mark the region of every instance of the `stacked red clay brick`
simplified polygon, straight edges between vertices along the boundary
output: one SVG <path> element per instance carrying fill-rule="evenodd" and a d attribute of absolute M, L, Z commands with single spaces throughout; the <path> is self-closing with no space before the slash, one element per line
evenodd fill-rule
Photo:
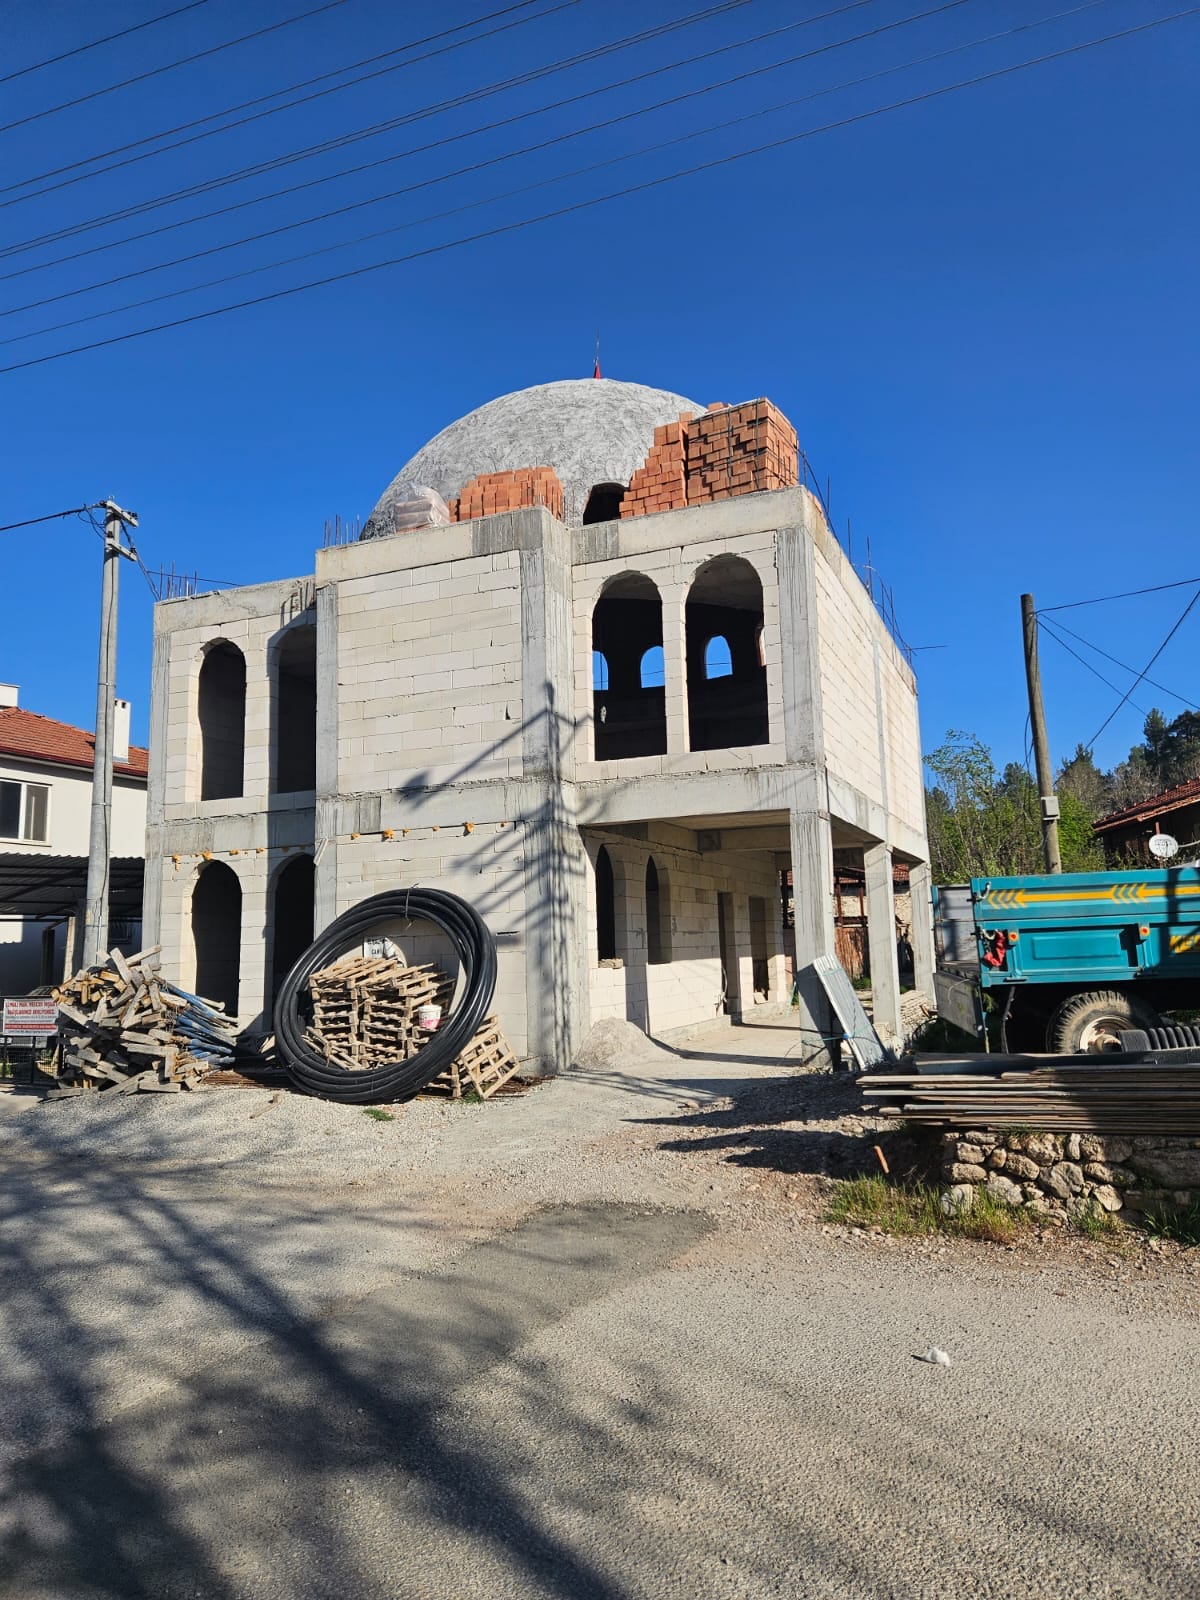
<path fill-rule="evenodd" d="M 656 428 L 651 449 L 643 466 L 635 472 L 622 501 L 620 514 L 623 519 L 686 506 L 688 502 L 688 433 L 692 413 L 683 413 L 677 421 Z"/>
<path fill-rule="evenodd" d="M 464 522 L 515 510 L 543 506 L 560 522 L 564 519 L 564 489 L 553 467 L 542 466 L 478 475 L 464 487 L 458 499 L 448 502 L 453 522 Z"/>
<path fill-rule="evenodd" d="M 687 504 L 695 505 L 758 491 L 795 487 L 798 482 L 798 442 L 796 430 L 777 408 L 764 398 L 735 406 L 708 411 L 689 425 L 687 448 Z"/>

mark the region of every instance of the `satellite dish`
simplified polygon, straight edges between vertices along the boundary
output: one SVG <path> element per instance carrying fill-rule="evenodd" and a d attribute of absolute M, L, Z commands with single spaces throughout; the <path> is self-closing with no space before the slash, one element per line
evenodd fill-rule
<path fill-rule="evenodd" d="M 1149 850 L 1157 859 L 1164 860 L 1170 859 L 1176 855 L 1179 849 L 1178 841 L 1172 836 L 1164 833 L 1160 833 L 1151 836 L 1149 842 Z"/>

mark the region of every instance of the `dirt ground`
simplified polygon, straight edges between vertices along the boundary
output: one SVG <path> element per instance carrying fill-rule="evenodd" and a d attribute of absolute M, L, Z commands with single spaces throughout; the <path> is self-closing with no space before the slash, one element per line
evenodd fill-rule
<path fill-rule="evenodd" d="M 672 1596 L 923 1600 L 927 1596 L 1200 1597 L 1197 1313 L 1200 1251 L 1156 1250 L 1140 1235 L 1099 1243 L 1055 1230 L 1002 1244 L 891 1237 L 826 1221 L 831 1181 L 877 1168 L 878 1125 L 861 1116 L 853 1080 L 806 1072 L 797 1031 L 783 1020 L 711 1031 L 671 1051 L 611 1024 L 560 1079 L 483 1106 L 415 1101 L 382 1120 L 269 1087 L 212 1087 L 190 1095 L 40 1105 L 0 1095 L 0 1594 L 22 1600 L 463 1596 L 619 1600 Z M 916 1360 L 932 1345 L 950 1354 L 945 1370 Z"/>

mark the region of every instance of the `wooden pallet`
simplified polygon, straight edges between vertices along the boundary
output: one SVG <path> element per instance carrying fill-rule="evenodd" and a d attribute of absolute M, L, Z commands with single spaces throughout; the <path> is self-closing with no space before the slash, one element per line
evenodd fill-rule
<path fill-rule="evenodd" d="M 513 1054 L 495 1016 L 487 1018 L 475 1036 L 452 1065 L 428 1086 L 428 1090 L 448 1092 L 452 1099 L 459 1100 L 472 1091 L 485 1100 L 494 1095 L 519 1070 L 519 1063 Z"/>

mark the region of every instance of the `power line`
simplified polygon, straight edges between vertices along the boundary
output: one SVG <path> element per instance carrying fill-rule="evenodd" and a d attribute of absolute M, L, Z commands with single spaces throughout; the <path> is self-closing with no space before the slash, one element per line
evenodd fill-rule
<path fill-rule="evenodd" d="M 1039 615 L 1133 597 L 1137 597 L 1193 585 L 1200 582 L 1200 578 L 1192 578 L 1098 597 L 1091 599 L 1066 603 L 1051 607 L 1040 608 Z M 1185 12 L 1162 20 L 1167 21 L 1177 20 L 1181 16 L 1193 14 Z"/>
<path fill-rule="evenodd" d="M 1134 675 L 1136 670 L 1076 633 L 1064 624 L 1056 622 L 1053 628 L 1066 633 L 1083 645 L 1124 671 Z M 1152 687 L 1180 701 L 1191 709 L 1200 709 L 1184 696 L 1143 674 L 1143 681 Z M 1050 626 L 1039 615 L 1039 620 L 1043 626 Z M 1116 685 L 1108 685 L 1118 691 Z"/>
<path fill-rule="evenodd" d="M 148 229 L 138 233 L 128 234 L 104 244 L 94 245 L 45 261 L 0 274 L 0 282 L 6 281 L 107 251 L 160 236 L 197 223 L 208 221 L 332 182 L 404 160 L 516 124 L 534 117 L 570 107 L 588 99 L 655 78 L 666 72 L 673 71 L 755 44 L 807 25 L 811 22 L 825 20 L 874 2 L 872 0 L 850 0 L 848 3 L 800 22 L 787 25 L 730 45 L 725 45 L 634 74 L 621 80 L 581 91 L 573 95 L 523 111 L 453 134 L 367 162 L 316 177 L 272 191 Z M 807 58 L 804 53 L 729 79 L 719 88 L 761 73 L 771 71 Z M 419 120 L 426 115 L 435 115 L 441 110 L 455 109 L 459 102 L 454 101 L 431 107 L 411 116 L 410 120 Z M 176 265 L 231 246 L 218 246 L 183 257 L 167 265 Z M 449 176 L 457 176 L 481 169 L 496 160 L 509 159 L 504 156 L 463 168 Z M 30 303 L 12 310 L 28 310 L 69 295 L 61 295 Z M 379 196 L 380 200 L 390 199 L 427 185 L 420 184 Z M 619 121 L 642 113 L 635 111 L 622 118 L 616 118 L 593 125 L 597 129 L 615 124 Z M 280 229 L 274 229 L 235 243 L 252 242 L 256 239 L 270 236 L 273 232 L 284 231 L 293 224 Z M 119 275 L 94 287 L 107 287 L 137 273 Z M 623 40 L 610 47 L 613 52 L 624 47 L 628 41 Z M 312 220 L 321 220 L 342 213 L 332 211 Z M 515 80 L 508 80 L 495 88 L 500 89 L 512 86 Z M 536 145 L 516 153 L 521 154 L 544 147 Z M 673 104 L 676 100 L 671 99 L 659 102 L 659 107 Z M 968 2 L 968 0 L 951 0 L 952 6 Z M 1087 7 L 1105 0 L 1086 0 Z M 564 140 L 578 135 L 570 134 L 561 136 Z M 281 164 L 291 164 L 286 158 L 280 158 Z M 691 93 L 698 94 L 709 91 L 701 89 Z M 0 249 L 0 257 L 10 253 Z M 684 95 L 674 99 L 682 99 L 690 97 Z M 650 110 L 660 108 L 652 105 Z M 374 203 L 367 201 L 360 204 Z"/>
<path fill-rule="evenodd" d="M 1151 657 L 1142 672 L 1138 674 L 1133 683 L 1088 743 L 1087 749 L 1094 748 L 1096 741 L 1129 699 L 1133 691 L 1166 648 L 1200 598 L 1200 587 L 1198 587 L 1182 613 Z"/>
<path fill-rule="evenodd" d="M 210 0 L 190 0 L 188 3 L 174 9 L 40 61 L 12 71 L 0 76 L 0 84 L 7 83 L 25 75 L 62 62 L 106 44 L 152 27 L 206 4 Z"/>
<path fill-rule="evenodd" d="M 323 0 L 323 3 L 311 9 L 185 57 L 179 58 L 117 82 L 106 83 L 91 92 L 75 96 L 68 100 L 26 115 L 0 127 L 0 135 L 58 113 L 90 102 L 103 96 L 129 87 L 183 66 L 189 65 L 250 41 L 278 31 L 344 4 L 347 0 Z"/>
<path fill-rule="evenodd" d="M 0 533 L 16 530 L 46 522 L 85 513 L 93 509 L 93 505 L 85 505 L 0 526 Z"/>
<path fill-rule="evenodd" d="M 20 305 L 0 311 L 2 319 L 162 271 L 389 201 L 511 161 L 691 100 L 891 31 L 959 7 L 968 0 L 947 0 L 941 5 L 852 36 L 726 78 L 581 127 L 393 190 L 206 248 Z M 463 206 L 392 226 L 189 287 L 59 323 L 1 340 L 0 345 L 16 342 L 182 294 L 194 292 L 404 230 L 525 193 L 668 148 L 697 136 L 691 132 L 635 150 Z M 761 107 L 725 122 L 708 124 L 698 132 L 708 135 L 856 86 L 952 55 L 1043 23 L 1026 24 L 832 86 L 828 88 Z M 517 114 L 491 126 L 498 127 L 649 78 L 704 57 L 692 57 L 689 61 L 642 73 L 621 83 L 588 90 L 555 105 Z M 421 147 L 421 151 L 460 141 L 488 129 L 473 129 Z M 810 21 L 824 20 L 859 6 L 864 0 L 855 0 L 853 5 L 843 6 Z M 301 190 L 330 180 L 326 178 L 293 187 Z M 1099 4 L 1104 0 L 1088 0 L 1075 11 Z M 381 165 L 404 157 L 394 156 L 368 166 Z M 183 224 L 149 231 L 151 236 Z M 1052 21 L 1074 12 L 1065 12 L 1043 21 Z M 724 48 L 704 55 L 727 53 Z M 241 202 L 250 206 L 260 201 Z M 283 195 L 295 190 L 278 191 Z"/>
<path fill-rule="evenodd" d="M 22 203 L 71 185 L 157 156 L 259 119 L 255 117 L 243 118 L 187 139 L 146 152 L 127 161 L 113 162 L 107 167 L 95 167 L 95 163 L 174 135 L 187 132 L 222 117 L 229 116 L 342 75 L 438 41 L 516 12 L 527 9 L 538 0 L 516 0 L 516 2 L 449 28 L 419 38 L 402 45 L 237 104 L 107 150 L 75 162 L 31 176 L 0 188 L 1 195 L 89 166 L 93 169 L 59 184 L 52 184 L 0 204 L 6 206 Z M 299 100 L 273 109 L 283 111 L 305 102 Z M 337 88 L 351 87 L 360 80 L 349 80 Z M 475 40 L 464 40 L 456 48 Z M 477 37 L 484 38 L 492 36 L 484 34 Z M 404 67 L 413 63 L 398 63 Z M 428 55 L 417 60 L 431 59 Z"/>
<path fill-rule="evenodd" d="M 7 258 L 152 211 L 308 159 L 487 98 L 500 93 L 650 41 L 749 4 L 752 0 L 721 0 L 707 8 L 553 62 L 384 121 L 153 198 L 122 209 L 73 224 L 2 249 L 0 257 Z M 555 11 L 577 4 L 580 0 L 560 0 L 559 4 L 529 20 L 540 20 Z M 852 4 L 866 4 L 870 0 L 852 0 Z"/>
<path fill-rule="evenodd" d="M 1090 673 L 1115 693 L 1121 694 L 1120 687 L 1110 681 L 1055 632 L 1049 623 L 1038 617 L 1038 626 L 1083 666 Z M 1135 703 L 1129 702 L 1143 715 L 1147 714 Z"/>
<path fill-rule="evenodd" d="M 508 234 L 636 194 L 647 193 L 662 186 L 790 146 L 804 140 L 943 97 L 948 94 L 1011 76 L 1028 68 L 1063 59 L 1110 42 L 1131 37 L 1200 12 L 1200 4 L 1175 13 L 962 80 L 786 136 L 607 193 L 401 255 L 217 307 L 0 367 L 1 375 L 184 326 L 320 288 Z"/>

